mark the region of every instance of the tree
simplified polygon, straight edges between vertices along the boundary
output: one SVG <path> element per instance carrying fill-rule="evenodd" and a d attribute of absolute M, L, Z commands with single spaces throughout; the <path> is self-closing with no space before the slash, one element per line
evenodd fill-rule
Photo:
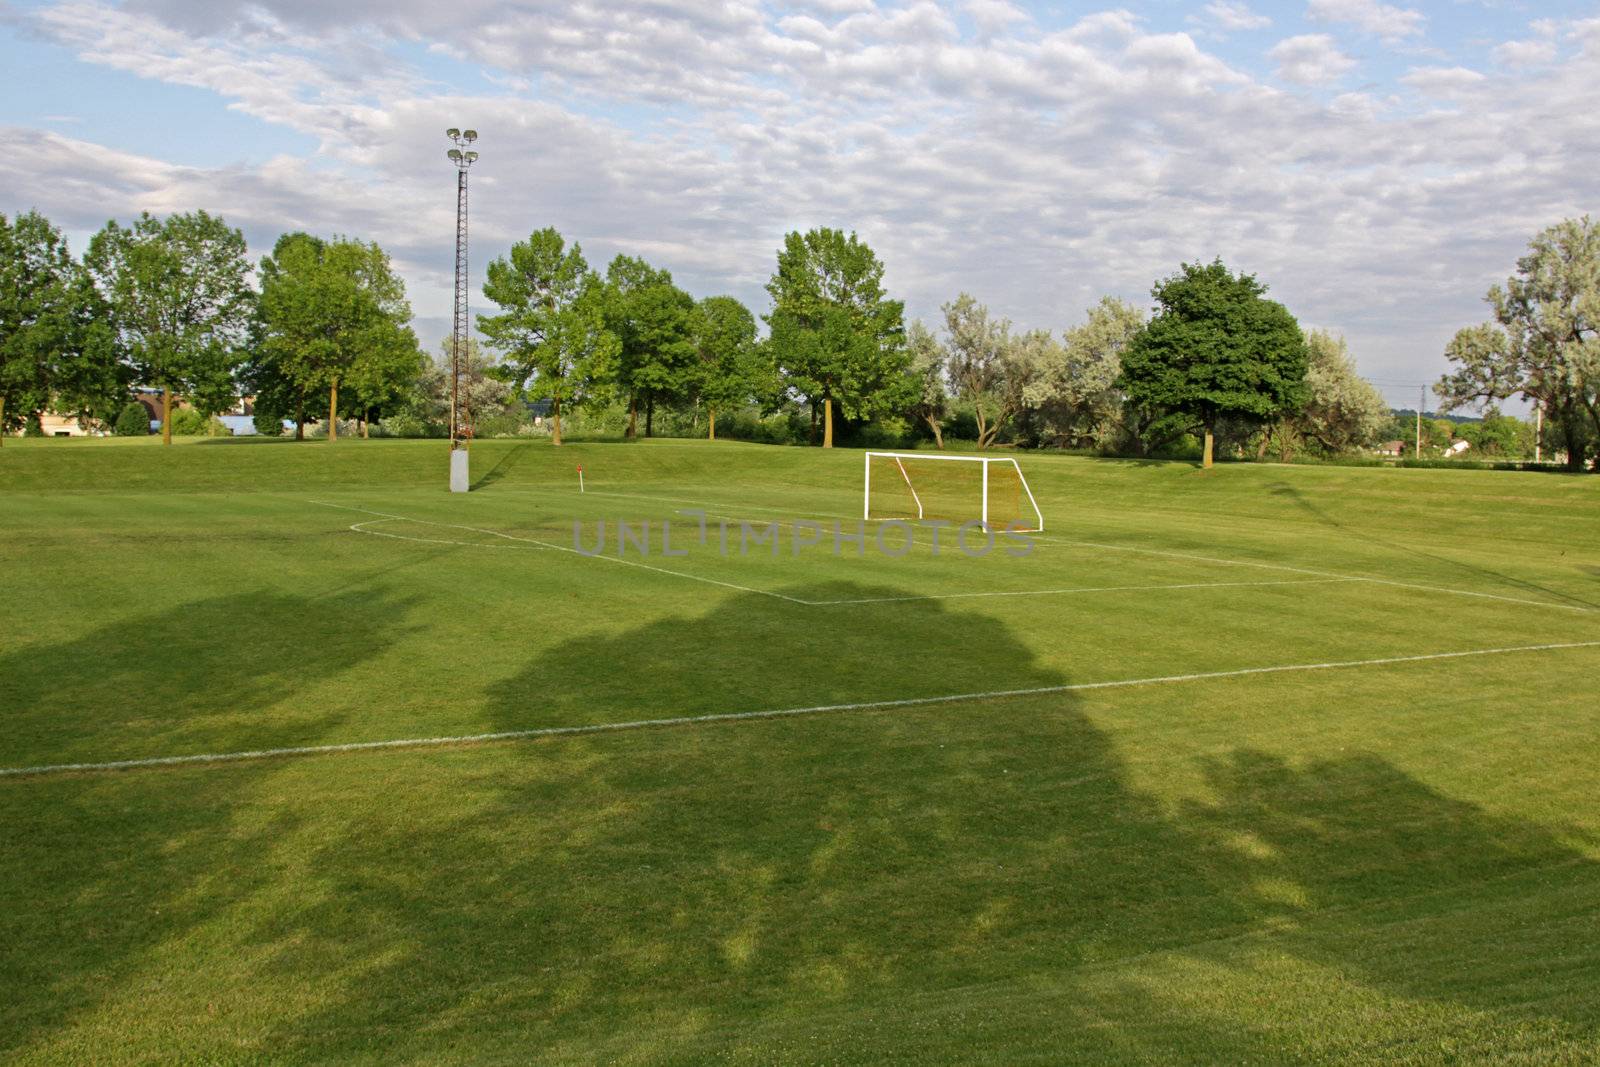
<path fill-rule="evenodd" d="M 1123 355 L 1144 327 L 1144 313 L 1138 308 L 1109 295 L 1088 311 L 1085 323 L 1065 331 L 1063 344 L 1048 351 L 1035 380 L 1023 391 L 1026 403 L 1039 409 L 1049 431 L 1067 438 L 1072 444 L 1111 447 L 1122 428 L 1125 404 L 1118 385 Z"/>
<path fill-rule="evenodd" d="M 699 301 L 694 322 L 693 340 L 697 357 L 694 381 L 699 400 L 706 405 L 708 417 L 708 439 L 716 440 L 716 413 L 747 402 L 758 389 L 760 347 L 757 342 L 756 318 L 740 301 L 730 296 L 712 296 Z"/>
<path fill-rule="evenodd" d="M 1433 387 L 1448 409 L 1476 402 L 1504 400 L 1520 393 L 1539 405 L 1565 436 L 1568 468 L 1581 471 L 1591 448 L 1600 456 L 1600 225 L 1586 216 L 1557 223 L 1532 238 L 1529 253 L 1517 260 L 1517 273 L 1489 290 L 1486 299 L 1493 309 L 1495 322 L 1459 330 L 1445 352 L 1456 369 Z"/>
<path fill-rule="evenodd" d="M 619 344 L 617 383 L 627 394 L 629 405 L 628 437 L 636 436 L 638 403 L 642 397 L 646 408 L 646 436 L 652 436 L 655 401 L 688 391 L 697 366 L 694 330 L 695 301 L 688 293 L 673 284 L 670 273 L 638 258 L 618 255 L 607 268 L 605 291 L 605 323 Z"/>
<path fill-rule="evenodd" d="M 1474 454 L 1492 458 L 1530 458 L 1534 450 L 1534 426 L 1513 416 L 1504 415 L 1492 405 L 1485 411 L 1480 422 L 1459 424 L 1455 429 L 1461 438 L 1469 443 Z"/>
<path fill-rule="evenodd" d="M 908 373 L 913 385 L 908 391 L 911 398 L 910 415 L 930 427 L 937 448 L 943 451 L 944 445 L 942 433 L 945 420 L 949 417 L 949 398 L 946 383 L 945 370 L 950 354 L 929 329 L 919 320 L 914 320 L 909 329 L 907 346 L 911 361 Z"/>
<path fill-rule="evenodd" d="M 261 265 L 260 317 L 262 329 L 260 356 L 302 398 L 312 391 L 328 391 L 328 441 L 337 441 L 339 387 L 349 382 L 365 412 L 397 391 L 403 383 L 414 378 L 422 358 L 408 322 L 411 316 L 402 281 L 394 272 L 387 255 L 379 246 L 339 237 L 329 242 L 300 232 L 282 236 Z"/>
<path fill-rule="evenodd" d="M 59 230 L 40 214 L 30 211 L 10 220 L 0 214 L 0 432 L 34 418 L 47 407 L 58 412 L 110 422 L 126 398 L 126 376 L 116 359 L 103 307 L 86 275 L 73 259 Z"/>
<path fill-rule="evenodd" d="M 158 220 L 146 213 L 125 229 L 112 220 L 92 238 L 84 262 L 107 308 L 117 347 L 141 383 L 162 389 L 163 442 L 171 444 L 172 395 L 176 390 L 209 416 L 230 405 L 234 392 L 233 371 L 244 359 L 254 308 L 254 294 L 249 283 L 250 266 L 242 233 L 202 210 Z"/>
<path fill-rule="evenodd" d="M 1152 287 L 1158 312 L 1124 355 L 1121 383 L 1131 402 L 1182 415 L 1204 431 L 1204 467 L 1212 466 L 1214 434 L 1221 419 L 1259 424 L 1299 411 L 1306 399 L 1307 344 L 1296 320 L 1281 304 L 1264 298 L 1267 287 L 1249 274 L 1233 275 L 1219 258 L 1210 264 L 1183 264 L 1178 272 Z"/>
<path fill-rule="evenodd" d="M 1306 333 L 1308 361 L 1306 402 L 1304 408 L 1273 423 L 1261 438 L 1260 453 L 1275 445 L 1283 462 L 1288 462 L 1298 448 L 1307 447 L 1321 455 L 1340 455 L 1374 444 L 1390 419 L 1390 408 L 1380 392 L 1359 376 L 1344 339 L 1320 330 Z"/>
<path fill-rule="evenodd" d="M 779 253 L 777 270 L 766 286 L 774 305 L 767 317 L 773 355 L 798 390 L 814 404 L 822 401 L 823 447 L 832 447 L 836 403 L 846 418 L 863 419 L 904 409 L 909 381 L 905 374 L 910 358 L 904 346 L 903 303 L 888 299 L 882 287 L 884 267 L 872 250 L 853 233 L 818 227 L 806 233 L 789 232 Z"/>
<path fill-rule="evenodd" d="M 545 228 L 512 247 L 509 257 L 490 263 L 483 293 L 503 310 L 498 315 L 478 316 L 478 327 L 489 343 L 505 354 L 507 373 L 526 397 L 551 400 L 554 444 L 561 445 L 561 410 L 609 393 L 613 383 L 620 343 L 605 326 L 603 282 L 590 270 L 576 242 L 570 250 L 554 228 Z"/>
<path fill-rule="evenodd" d="M 73 264 L 61 234 L 42 215 L 29 211 L 10 221 L 0 213 L 0 438 L 12 425 L 20 425 L 47 405 L 53 366 L 72 333 L 71 283 Z"/>
<path fill-rule="evenodd" d="M 948 339 L 946 349 L 948 356 L 947 373 L 958 397 L 973 404 L 978 433 L 977 445 L 980 449 L 988 447 L 1014 411 L 1004 410 L 1000 403 L 1011 345 L 1009 320 L 991 320 L 988 309 L 963 292 L 953 301 L 942 305 Z"/>

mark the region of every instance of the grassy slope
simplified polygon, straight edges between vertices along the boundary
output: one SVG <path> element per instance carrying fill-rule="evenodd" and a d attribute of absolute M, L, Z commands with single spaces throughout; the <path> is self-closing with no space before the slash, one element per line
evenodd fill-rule
<path fill-rule="evenodd" d="M 1043 696 L 705 728 L 144 772 L 0 780 L 0 1052 L 31 1062 L 99 1059 L 731 1062 L 1400 1061 L 1589 1059 L 1600 1033 L 1600 816 L 1592 804 L 1600 650 L 1580 650 Z M 473 453 L 480 493 L 449 498 L 438 443 L 6 443 L 0 451 L 0 560 L 11 609 L 0 623 L 0 765 L 508 729 L 1600 637 L 1594 614 L 1362 583 L 808 607 L 442 527 L 387 522 L 373 529 L 500 548 L 361 537 L 347 526 L 368 517 L 307 503 L 311 499 L 568 543 L 570 518 L 668 518 L 681 498 L 737 515 L 850 515 L 858 505 L 859 454 L 676 443 L 568 447 L 485 441 Z M 1029 559 L 727 559 L 696 553 L 672 569 L 811 599 L 1310 577 L 1066 543 L 1081 541 L 1296 566 L 1583 607 L 1600 605 L 1600 482 L 1536 474 L 1153 465 L 1028 456 L 1024 464 L 1056 536 Z M 580 461 L 596 493 L 571 492 Z"/>

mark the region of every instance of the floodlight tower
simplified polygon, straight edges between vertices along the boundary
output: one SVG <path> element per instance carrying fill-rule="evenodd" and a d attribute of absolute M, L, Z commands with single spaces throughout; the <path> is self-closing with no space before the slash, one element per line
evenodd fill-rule
<path fill-rule="evenodd" d="M 457 168 L 458 174 L 453 323 L 451 353 L 452 375 L 450 425 L 451 456 L 450 486 L 451 492 L 466 492 L 468 488 L 468 446 L 472 433 L 469 410 L 463 411 L 460 394 L 463 355 L 466 351 L 468 324 L 468 169 L 479 157 L 479 153 L 469 147 L 478 139 L 476 130 L 451 128 L 445 132 L 452 144 L 446 156 Z"/>

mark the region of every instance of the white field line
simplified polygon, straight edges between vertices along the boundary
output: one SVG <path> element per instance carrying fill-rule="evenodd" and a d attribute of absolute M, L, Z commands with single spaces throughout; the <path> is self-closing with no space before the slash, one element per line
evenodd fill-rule
<path fill-rule="evenodd" d="M 384 523 L 401 521 L 414 522 L 418 520 L 384 518 L 351 524 L 348 528 L 352 531 L 379 537 L 422 543 L 488 548 L 547 550 L 549 546 L 541 544 L 499 544 L 430 538 L 414 537 L 366 528 Z M 514 538 L 504 534 L 496 534 L 514 541 L 524 541 L 528 539 Z M 446 525 L 435 523 L 423 523 L 427 525 Z M 463 529 L 471 529 L 467 527 L 457 527 Z"/>
<path fill-rule="evenodd" d="M 1424 592 L 1490 600 L 1506 603 L 1587 614 L 1597 614 L 1596 608 L 1361 575 L 1352 575 L 1268 562 L 1241 560 L 1133 546 L 1065 539 L 1030 533 L 1032 539 L 1051 544 L 1148 555 L 1226 566 L 1248 567 L 1300 574 L 1332 582 L 1359 582 Z M 416 519 L 321 501 L 309 502 L 410 522 L 455 528 L 532 544 L 627 565 L 810 606 L 878 602 L 877 598 L 855 601 L 810 601 L 781 594 L 652 566 L 612 556 L 590 556 L 562 546 L 477 528 Z M 1104 589 L 1022 591 L 1009 593 L 981 593 L 883 598 L 883 602 L 900 599 L 907 601 L 987 596 L 1030 596 L 1064 592 L 1123 591 L 1115 588 Z M 695 503 L 691 501 L 636 494 L 606 494 L 670 502 Z M 700 506 L 706 517 L 735 522 L 751 521 L 709 511 Z M 1192 588 L 1188 585 L 1128 587 L 1148 590 Z M 804 520 L 770 520 L 771 524 L 783 528 Z M 496 547 L 467 542 L 440 542 L 471 547 Z M 1199 583 L 1226 586 L 1246 583 Z M 381 534 L 405 540 L 427 541 Z M 359 530 L 373 535 L 376 531 Z M 818 515 L 823 518 L 843 516 Z"/>
<path fill-rule="evenodd" d="M 581 558 L 600 560 L 744 592 L 766 596 L 797 604 L 808 604 L 806 601 L 779 593 L 658 567 L 619 557 L 600 554 L 587 554 L 572 548 L 530 538 L 521 538 L 503 534 L 497 534 L 510 540 L 524 542 L 575 555 Z M 418 521 L 407 517 L 323 501 L 307 501 L 313 504 L 404 521 Z M 496 533 L 467 526 L 459 526 L 458 528 L 481 533 Z M 449 526 L 443 523 L 429 523 L 430 525 Z"/>
<path fill-rule="evenodd" d="M 1223 588 L 1293 586 L 1363 581 L 1356 578 L 1322 578 L 1237 582 L 1221 582 L 1083 587 L 1072 587 L 1039 590 L 972 592 L 941 594 L 875 597 L 806 602 L 818 606 L 853 605 L 913 601 L 996 597 L 1014 597 L 1129 592 L 1172 591 Z"/>
<path fill-rule="evenodd" d="M 1595 613 L 1596 609 L 1585 606 L 1524 598 L 1360 575 L 1348 575 L 1288 565 L 1256 561 L 1238 560 L 1132 546 L 1063 539 L 1034 535 L 1038 540 L 1063 545 L 1142 554 L 1222 565 L 1260 568 L 1327 578 L 1361 582 L 1434 593 L 1494 600 L 1508 603 L 1584 613 Z"/>
<path fill-rule="evenodd" d="M 432 747 L 606 733 L 860 711 L 869 711 L 1157 685 L 1197 682 L 1285 673 L 1337 670 L 1511 654 L 1599 648 L 1599 640 L 1591 641 L 1503 647 L 1353 660 L 1267 666 L 1228 670 L 899 699 L 676 717 L 462 735 L 287 747 L 246 751 L 6 768 L 0 768 L 0 777 L 42 776 L 62 773 L 113 771 L 181 765 L 253 761 L 290 756 L 335 754 L 389 749 Z"/>
<path fill-rule="evenodd" d="M 1274 581 L 1187 583 L 1058 588 L 1040 590 L 992 591 L 819 600 L 809 600 L 761 590 L 745 590 L 759 592 L 804 606 L 840 606 L 953 599 L 1068 595 L 1122 592 L 1178 591 L 1199 589 L 1321 584 L 1364 580 L 1334 577 L 1330 578 Z M 530 548 L 538 550 L 573 550 L 536 540 L 463 525 L 391 516 L 352 524 L 348 528 L 355 532 L 418 543 L 452 545 L 477 548 Z M 413 537 L 368 529 L 370 525 L 396 521 L 463 530 L 497 536 L 520 544 L 499 545 L 453 540 Z M 715 581 L 660 568 L 645 567 L 663 573 L 705 581 Z M 361 511 L 347 506 L 315 501 L 323 505 Z M 746 589 L 729 583 L 714 582 L 731 588 Z M 598 557 L 620 562 L 632 562 L 611 557 Z"/>

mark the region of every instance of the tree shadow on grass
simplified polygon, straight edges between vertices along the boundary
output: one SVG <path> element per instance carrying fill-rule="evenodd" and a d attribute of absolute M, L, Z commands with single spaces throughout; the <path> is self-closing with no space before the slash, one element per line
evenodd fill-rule
<path fill-rule="evenodd" d="M 1592 995 L 1600 964 L 1596 909 L 1600 902 L 1600 867 L 1589 856 L 1600 842 L 1591 834 L 1498 816 L 1438 792 L 1375 755 L 1360 753 L 1294 766 L 1272 754 L 1244 749 L 1204 763 L 1214 802 L 1188 805 L 1183 817 L 1207 851 L 1223 860 L 1210 865 L 1210 878 L 1230 896 L 1285 932 L 1276 945 L 1297 956 L 1334 968 L 1399 997 L 1467 1008 L 1471 1024 L 1437 1039 L 1453 1055 L 1473 1055 L 1472 1042 L 1492 1032 L 1502 1043 L 1496 1053 L 1560 1059 L 1578 1049 L 1600 1047 L 1600 1004 Z"/>
<path fill-rule="evenodd" d="M 407 631 L 396 623 L 416 599 L 360 584 L 317 597 L 261 590 L 209 598 L 106 624 L 67 642 L 23 649 L 0 658 L 0 722 L 5 723 L 0 766 L 126 758 L 294 744 L 318 740 L 334 723 L 315 708 L 294 707 L 289 715 L 260 713 L 305 686 L 379 654 Z"/>
<path fill-rule="evenodd" d="M 337 943 L 355 978 L 334 987 L 325 1006 L 283 1021 L 268 1043 L 292 1058 L 341 1058 L 377 1047 L 392 1058 L 427 1058 L 514 1047 L 547 1061 L 875 1061 L 914 1054 L 945 1060 L 988 1041 L 1033 1058 L 1286 1060 L 1304 1040 L 1374 1059 L 1385 1053 L 1361 1027 L 1310 1024 L 1293 1036 L 1190 1009 L 1180 988 L 1106 977 L 1108 970 L 1159 955 L 1217 963 L 1216 946 L 1256 937 L 1266 950 L 1342 971 L 1398 1002 L 1432 1001 L 1470 1042 L 1522 1031 L 1546 1050 L 1593 1025 L 1587 982 L 1576 970 L 1538 976 L 1537 959 L 1506 960 L 1483 950 L 1529 927 L 1512 900 L 1556 871 L 1568 892 L 1593 900 L 1597 866 L 1551 831 L 1451 800 L 1375 756 L 1294 767 L 1248 750 L 1207 766 L 1217 801 L 1173 810 L 1132 786 L 1123 759 L 1067 692 L 1042 696 L 617 733 L 477 750 L 445 763 L 434 783 L 454 801 L 448 816 L 395 794 L 350 832 L 317 841 L 310 869 L 333 872 L 341 891 L 310 896 L 285 923 Z M 924 696 L 959 688 L 1029 688 L 1063 683 L 995 618 L 924 601 L 832 620 L 756 596 L 728 599 L 697 617 L 658 620 L 613 637 L 575 637 L 494 688 L 488 709 L 499 728 L 518 729 L 556 717 L 601 722 L 798 705 L 794 684 L 813 694 L 806 704 Z M 1251 974 L 1248 956 L 1221 957 L 1251 1000 L 1273 1000 L 1272 979 Z M 808 600 L 893 594 L 891 589 L 808 587 L 784 591 Z M 1372 948 L 1371 936 L 1400 939 L 1417 958 Z M 1538 937 L 1555 941 L 1571 930 L 1539 919 Z M 1504 995 L 1493 982 L 1516 970 Z"/>
<path fill-rule="evenodd" d="M 0 779 L 0 948 L 0 1055 L 51 1038 L 163 965 L 162 952 L 224 918 L 244 900 L 282 890 L 281 871 L 259 861 L 301 821 L 294 813 L 257 806 L 246 821 L 238 818 L 274 770 L 257 762 L 199 768 Z M 265 591 L 210 598 L 101 626 L 76 639 L 0 656 L 0 723 L 4 723 L 3 767 L 313 744 L 340 724 L 337 715 L 285 701 L 299 689 L 336 675 L 387 648 L 402 632 L 410 597 L 370 589 L 304 597 Z M 94 1059 L 121 1059 L 116 1049 L 97 1048 Z"/>
<path fill-rule="evenodd" d="M 482 489 L 501 481 L 522 461 L 533 448 L 531 443 L 514 444 L 483 474 L 471 483 L 471 490 Z"/>

